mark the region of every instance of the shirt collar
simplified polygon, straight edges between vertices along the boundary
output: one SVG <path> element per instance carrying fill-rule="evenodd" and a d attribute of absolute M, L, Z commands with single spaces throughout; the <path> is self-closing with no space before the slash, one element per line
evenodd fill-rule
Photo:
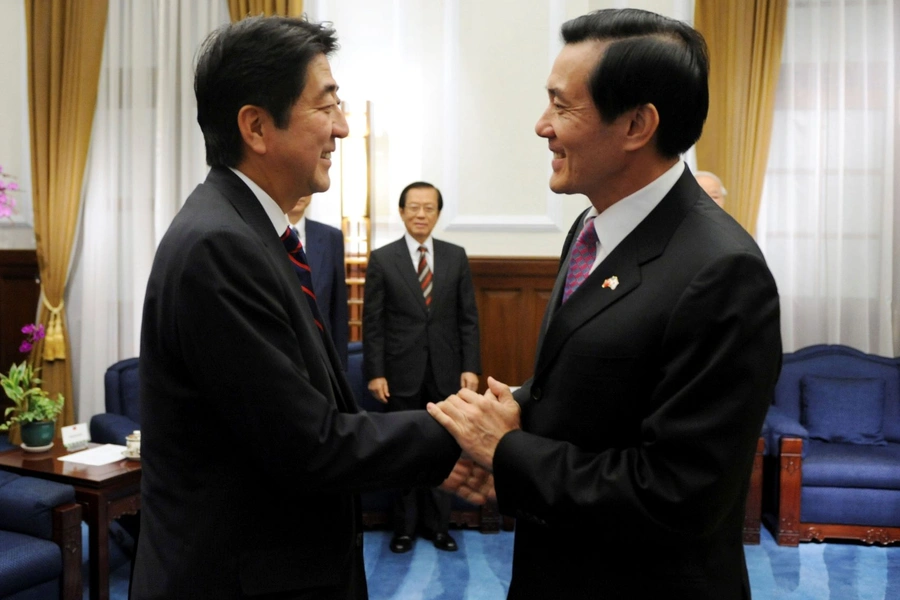
<path fill-rule="evenodd" d="M 298 231 L 298 234 L 305 234 L 306 218 L 304 214 L 295 224 L 291 224 L 288 218 L 288 225 L 289 225 Z"/>
<path fill-rule="evenodd" d="M 289 223 L 285 214 L 277 203 L 258 185 L 252 180 L 240 171 L 234 168 L 228 168 L 239 177 L 251 190 L 259 202 L 272 223 L 273 227 L 279 236 L 283 234 Z"/>
<path fill-rule="evenodd" d="M 680 158 L 677 163 L 651 183 L 630 195 L 616 202 L 599 214 L 595 207 L 591 207 L 584 220 L 594 217 L 593 222 L 600 244 L 603 256 L 608 256 L 622 240 L 634 230 L 652 211 L 672 188 L 681 176 L 685 167 L 684 161 Z"/>
<path fill-rule="evenodd" d="M 420 245 L 424 245 L 427 249 L 429 255 L 433 256 L 433 239 L 431 235 L 421 244 L 417 241 L 407 232 L 403 235 L 409 251 L 412 256 L 418 257 L 419 250 L 418 249 Z"/>

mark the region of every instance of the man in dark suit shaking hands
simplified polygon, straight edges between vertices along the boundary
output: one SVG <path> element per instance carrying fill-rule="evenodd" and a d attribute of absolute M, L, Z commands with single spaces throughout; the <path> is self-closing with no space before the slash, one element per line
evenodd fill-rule
<path fill-rule="evenodd" d="M 465 250 L 459 246 L 434 239 L 431 235 L 443 207 L 443 199 L 439 190 L 429 183 L 416 182 L 407 186 L 399 197 L 399 213 L 408 231 L 402 238 L 372 252 L 367 267 L 364 297 L 363 324 L 364 368 L 369 391 L 391 411 L 423 410 L 427 403 L 441 400 L 462 388 L 476 390 L 480 368 L 480 348 L 478 316 L 472 279 Z M 411 550 L 420 516 L 424 533 L 440 550 L 455 551 L 458 547 L 448 531 L 452 497 L 439 490 L 419 488 L 398 492 L 394 506 L 394 535 L 389 547 L 393 552 L 402 553 Z"/>
<path fill-rule="evenodd" d="M 318 306 L 338 353 L 345 372 L 347 367 L 349 334 L 347 292 L 344 258 L 344 240 L 341 229 L 307 218 L 306 211 L 312 200 L 312 196 L 306 196 L 299 199 L 293 208 L 287 212 L 288 221 L 297 234 L 307 255 Z"/>
<path fill-rule="evenodd" d="M 326 190 L 336 140 L 349 134 L 327 57 L 337 46 L 333 29 L 298 19 L 255 17 L 221 27 L 203 43 L 194 75 L 199 121 L 205 139 L 210 173 L 188 198 L 159 245 L 149 279 L 143 315 L 140 366 L 142 441 L 141 528 L 131 590 L 131 599 L 366 599 L 359 492 L 380 488 L 437 484 L 448 475 L 460 452 L 452 437 L 423 411 L 386 415 L 360 413 L 314 301 L 303 249 L 284 216 L 298 198 Z"/>
<path fill-rule="evenodd" d="M 465 391 L 427 409 L 446 425 L 475 460 L 493 471 L 500 512 L 517 517 L 510 598 L 737 600 L 751 597 L 742 544 L 742 520 L 754 450 L 779 371 L 781 355 L 778 294 L 771 273 L 752 238 L 704 193 L 680 157 L 699 138 L 708 108 L 708 56 L 703 38 L 686 24 L 640 10 L 602 10 L 566 22 L 562 27 L 563 46 L 547 79 L 548 105 L 534 128 L 552 152 L 550 188 L 557 193 L 586 195 L 592 205 L 574 223 L 564 244 L 559 275 L 548 305 L 532 378 L 515 392 L 489 377 L 485 396 Z"/>

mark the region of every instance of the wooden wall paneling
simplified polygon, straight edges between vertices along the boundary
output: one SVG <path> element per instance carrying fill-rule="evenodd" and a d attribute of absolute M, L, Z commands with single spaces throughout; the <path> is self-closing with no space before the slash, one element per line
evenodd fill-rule
<path fill-rule="evenodd" d="M 479 312 L 481 340 L 482 373 L 480 390 L 486 389 L 486 379 L 488 375 L 512 386 L 519 385 L 532 375 L 538 337 L 542 320 L 557 272 L 558 258 L 484 257 L 469 257 Z"/>
<path fill-rule="evenodd" d="M 19 346 L 24 337 L 20 330 L 25 324 L 33 323 L 36 317 L 40 292 L 39 273 L 35 250 L 0 250 L 0 371 L 6 373 L 11 365 L 25 360 L 27 356 L 19 352 Z M 0 393 L 0 415 L 10 403 L 4 394 Z"/>

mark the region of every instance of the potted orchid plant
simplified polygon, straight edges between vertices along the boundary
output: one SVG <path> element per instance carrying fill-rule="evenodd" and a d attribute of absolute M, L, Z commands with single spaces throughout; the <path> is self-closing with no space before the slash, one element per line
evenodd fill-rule
<path fill-rule="evenodd" d="M 63 409 L 64 399 L 61 394 L 57 394 L 55 400 L 40 386 L 41 380 L 37 375 L 37 370 L 26 360 L 21 363 L 12 365 L 8 374 L 0 374 L 0 385 L 6 395 L 14 405 L 7 408 L 4 414 L 5 422 L 0 425 L 0 431 L 7 431 L 12 424 L 19 424 L 23 445 L 26 450 L 47 449 L 51 446 L 55 428 L 55 421 Z M 18 349 L 25 354 L 31 351 L 35 343 L 44 337 L 44 325 L 27 324 L 21 331 L 27 336 Z"/>

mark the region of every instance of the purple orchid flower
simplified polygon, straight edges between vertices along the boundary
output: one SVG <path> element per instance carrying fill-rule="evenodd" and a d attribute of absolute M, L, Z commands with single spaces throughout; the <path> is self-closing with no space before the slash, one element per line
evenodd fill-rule
<path fill-rule="evenodd" d="M 19 348 L 20 352 L 25 353 L 30 352 L 36 342 L 44 338 L 45 336 L 45 330 L 43 324 L 28 324 L 22 327 L 21 332 L 26 334 L 27 338 L 22 342 Z"/>

